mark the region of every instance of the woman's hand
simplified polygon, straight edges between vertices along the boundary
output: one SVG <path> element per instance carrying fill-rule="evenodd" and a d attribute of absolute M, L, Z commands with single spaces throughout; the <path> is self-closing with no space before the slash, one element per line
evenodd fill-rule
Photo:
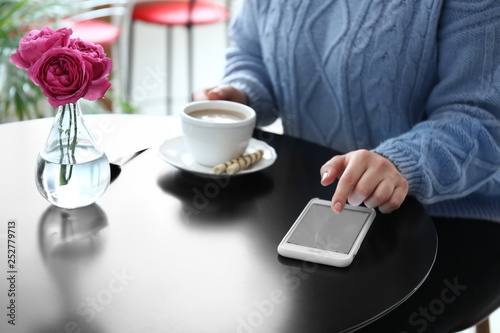
<path fill-rule="evenodd" d="M 337 187 L 332 199 L 332 210 L 338 214 L 342 211 L 347 201 L 352 205 L 357 206 L 364 202 L 367 207 L 373 208 L 378 207 L 381 213 L 389 213 L 399 208 L 408 193 L 408 182 L 391 161 L 381 155 L 365 150 L 359 150 L 343 155 L 339 155 L 334 157 L 321 167 L 321 184 L 325 186 L 329 185 L 339 178 Z"/>
<path fill-rule="evenodd" d="M 248 100 L 246 94 L 242 91 L 232 86 L 228 85 L 221 85 L 208 88 L 200 89 L 192 93 L 192 97 L 193 101 L 210 100 L 224 100 L 236 102 L 244 104 L 248 104 Z"/>

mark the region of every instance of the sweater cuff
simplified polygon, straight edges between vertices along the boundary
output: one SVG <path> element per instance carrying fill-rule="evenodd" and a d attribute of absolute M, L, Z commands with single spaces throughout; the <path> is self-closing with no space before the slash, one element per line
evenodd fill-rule
<path fill-rule="evenodd" d="M 431 193 L 428 193 L 431 187 L 422 171 L 423 169 L 415 155 L 409 151 L 409 148 L 389 139 L 371 151 L 381 155 L 387 158 L 395 165 L 398 170 L 407 180 L 409 187 L 409 194 L 415 197 L 423 203 L 430 203 L 431 199 Z"/>
<path fill-rule="evenodd" d="M 271 96 L 269 94 L 259 82 L 254 82 L 253 78 L 245 78 L 232 76 L 228 76 L 222 80 L 221 84 L 228 84 L 244 92 L 247 97 L 249 106 L 254 109 L 257 115 L 257 126 L 265 126 L 270 124 L 275 121 L 278 117 L 275 111 Z"/>

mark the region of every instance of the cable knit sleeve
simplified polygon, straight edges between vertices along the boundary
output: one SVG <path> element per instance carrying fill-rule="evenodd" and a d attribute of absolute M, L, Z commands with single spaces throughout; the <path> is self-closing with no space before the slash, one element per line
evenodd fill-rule
<path fill-rule="evenodd" d="M 256 111 L 258 125 L 261 126 L 269 124 L 276 120 L 278 116 L 272 110 L 276 110 L 273 100 L 272 87 L 268 73 L 262 58 L 262 52 L 260 44 L 260 34 L 258 26 L 258 15 L 257 1 L 243 1 L 242 6 L 231 23 L 230 32 L 232 43 L 226 54 L 226 64 L 224 76 L 222 83 L 232 85 L 245 92 L 250 102 L 250 106 Z"/>
<path fill-rule="evenodd" d="M 427 120 L 416 125 L 410 132 L 384 142 L 373 150 L 392 160 L 409 182 L 410 193 L 426 204 L 463 197 L 477 190 L 499 175 L 500 163 L 500 0 L 459 0 L 446 2 L 441 14 L 438 39 L 438 80 L 430 95 L 426 106 L 428 115 Z"/>

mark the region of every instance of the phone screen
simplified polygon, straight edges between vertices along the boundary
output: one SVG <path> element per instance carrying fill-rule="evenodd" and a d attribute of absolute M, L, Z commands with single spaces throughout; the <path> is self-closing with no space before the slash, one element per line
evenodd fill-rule
<path fill-rule="evenodd" d="M 360 211 L 356 211 L 345 209 L 339 214 L 335 214 L 329 206 L 313 204 L 306 213 L 301 221 L 292 233 L 287 242 L 293 244 L 346 254 L 350 251 L 358 235 L 369 217 L 369 213 Z"/>

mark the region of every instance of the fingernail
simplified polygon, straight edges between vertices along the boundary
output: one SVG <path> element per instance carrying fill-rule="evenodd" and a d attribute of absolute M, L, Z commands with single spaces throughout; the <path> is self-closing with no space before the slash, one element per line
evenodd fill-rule
<path fill-rule="evenodd" d="M 333 206 L 332 209 L 334 213 L 339 214 L 342 210 L 342 204 L 340 202 L 336 202 Z"/>
<path fill-rule="evenodd" d="M 328 176 L 328 172 L 324 172 L 322 176 L 321 181 L 322 183 Z"/>
<path fill-rule="evenodd" d="M 223 98 L 223 90 L 219 87 L 217 87 L 213 89 L 212 88 L 212 92 L 217 93 L 219 96 L 219 98 Z"/>
<path fill-rule="evenodd" d="M 348 202 L 353 206 L 359 206 L 365 199 L 365 198 L 361 196 L 356 193 L 354 193 L 349 197 Z"/>

